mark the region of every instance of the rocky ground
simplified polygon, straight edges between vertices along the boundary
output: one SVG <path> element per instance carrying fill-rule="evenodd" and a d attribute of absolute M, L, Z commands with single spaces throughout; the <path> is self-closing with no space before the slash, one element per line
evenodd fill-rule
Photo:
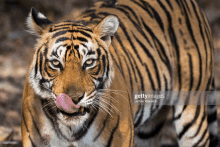
<path fill-rule="evenodd" d="M 25 20 L 32 6 L 36 7 L 40 11 L 46 15 L 49 19 L 55 22 L 60 21 L 58 20 L 72 19 L 79 15 L 82 11 L 89 7 L 93 5 L 96 0 L 46 0 L 0 0 L 0 61 L 0 143 L 7 135 L 8 140 L 12 140 L 17 141 L 15 145 L 10 145 L 12 146 L 21 147 L 21 133 L 20 129 L 21 119 L 21 109 L 22 93 L 25 81 L 25 75 L 34 52 L 33 46 L 36 38 L 25 31 L 26 29 Z M 215 74 L 217 89 L 220 90 L 220 21 L 220 0 L 198 0 L 199 3 L 204 10 L 210 22 L 213 33 L 215 44 Z"/>

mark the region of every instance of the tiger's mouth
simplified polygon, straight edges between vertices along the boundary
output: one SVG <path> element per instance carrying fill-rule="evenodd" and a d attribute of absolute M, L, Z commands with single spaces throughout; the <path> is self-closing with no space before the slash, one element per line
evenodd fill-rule
<path fill-rule="evenodd" d="M 74 103 L 74 102 L 71 97 L 70 97 L 66 94 L 64 93 L 59 94 L 56 98 L 56 105 L 57 107 L 63 115 L 69 117 L 79 116 L 83 116 L 87 113 L 85 112 L 89 112 L 89 111 L 88 107 L 84 107 Z"/>
<path fill-rule="evenodd" d="M 83 107 L 81 105 L 80 109 L 79 107 L 77 111 L 76 109 L 76 111 L 72 113 L 68 113 L 58 108 L 63 115 L 69 117 L 82 116 L 83 116 L 87 113 L 89 113 L 89 108 Z"/>

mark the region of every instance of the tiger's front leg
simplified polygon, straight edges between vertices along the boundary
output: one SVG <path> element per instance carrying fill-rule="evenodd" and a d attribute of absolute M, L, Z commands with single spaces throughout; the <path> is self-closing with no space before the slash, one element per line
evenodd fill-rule
<path fill-rule="evenodd" d="M 118 73 L 112 80 L 112 85 L 108 88 L 112 91 L 110 96 L 114 98 L 113 100 L 113 104 L 119 109 L 114 112 L 118 113 L 117 120 L 117 125 L 115 125 L 112 129 L 110 139 L 112 140 L 111 145 L 111 147 L 133 147 L 134 145 L 134 127 L 133 122 L 132 103 L 131 94 L 126 85 L 122 75 L 119 71 L 119 69 L 115 66 L 114 68 L 116 73 Z M 113 106 L 112 109 L 114 109 Z"/>
<path fill-rule="evenodd" d="M 32 147 L 32 145 L 31 141 L 32 141 L 29 136 L 29 134 L 25 126 L 24 121 L 22 118 L 22 141 L 23 139 L 22 143 L 23 141 L 23 146 L 26 147 Z"/>
<path fill-rule="evenodd" d="M 208 147 L 209 145 L 209 134 L 207 118 L 206 110 L 207 110 L 206 105 L 175 105 L 174 108 L 174 123 L 176 130 L 178 138 L 179 146 L 182 147 Z"/>

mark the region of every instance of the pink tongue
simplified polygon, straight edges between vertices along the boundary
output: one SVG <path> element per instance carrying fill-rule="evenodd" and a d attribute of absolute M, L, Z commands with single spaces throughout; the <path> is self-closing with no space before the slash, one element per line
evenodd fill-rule
<path fill-rule="evenodd" d="M 72 113 L 77 112 L 79 107 L 80 107 L 79 105 L 75 105 L 72 101 L 72 99 L 67 95 L 63 93 L 61 94 L 59 94 L 56 98 L 56 103 L 57 107 L 67 113 Z"/>

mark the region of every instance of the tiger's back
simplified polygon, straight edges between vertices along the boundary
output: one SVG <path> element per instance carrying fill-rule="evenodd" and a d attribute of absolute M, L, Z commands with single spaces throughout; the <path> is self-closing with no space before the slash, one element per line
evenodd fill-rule
<path fill-rule="evenodd" d="M 107 4 L 101 2 L 79 19 L 91 22 L 97 22 L 104 17 L 111 14 L 116 15 L 120 21 L 120 26 L 117 32 L 114 36 L 112 43 L 111 53 L 114 59 L 121 70 L 131 91 L 209 91 L 213 78 L 213 45 L 211 33 L 208 23 L 203 13 L 194 0 L 186 1 L 182 0 L 174 1 L 126 1 L 120 0 L 115 3 Z M 198 125 L 204 123 L 206 120 L 202 114 L 206 106 L 201 106 L 198 102 L 198 106 L 183 106 L 174 106 L 174 117 L 177 133 L 180 139 L 184 140 L 184 135 L 189 136 L 193 135 L 189 131 L 190 127 L 196 130 L 201 129 L 200 133 L 198 133 L 193 137 L 202 139 L 198 142 L 188 141 L 183 141 L 185 145 L 190 146 L 194 143 L 198 145 L 204 144 L 208 144 L 207 129 L 207 124 L 202 127 L 193 127 L 193 122 L 189 127 L 186 123 L 198 121 Z M 143 140 L 155 137 L 150 135 L 155 129 L 141 133 L 140 129 L 147 130 L 146 126 L 157 128 L 164 120 L 159 121 L 158 125 L 152 125 L 148 120 L 150 116 L 154 115 L 163 105 L 152 103 L 144 105 L 133 105 L 134 121 L 134 125 L 138 131 L 134 134 L 140 138 L 140 144 L 144 144 Z M 198 117 L 194 115 L 194 111 L 200 111 L 201 116 Z M 190 114 L 191 118 L 186 121 L 185 116 Z M 168 111 L 161 115 L 167 115 Z M 176 99 L 171 97 L 169 99 Z"/>
<path fill-rule="evenodd" d="M 120 21 L 120 26 L 116 34 L 113 39 L 112 45 L 110 49 L 113 57 L 114 57 L 117 64 L 122 70 L 125 76 L 126 80 L 129 84 L 132 91 L 158 91 L 162 90 L 189 91 L 201 91 L 206 89 L 207 79 L 212 80 L 213 56 L 213 49 L 212 38 L 209 26 L 204 15 L 200 10 L 195 1 L 184 1 L 180 0 L 166 1 L 127 1 L 119 0 L 117 3 L 108 5 L 103 2 L 96 4 L 96 6 L 80 17 L 79 20 L 84 20 L 87 24 L 99 22 L 103 18 L 108 15 L 116 15 Z M 122 65 L 120 61 L 124 61 Z M 133 68 L 135 67 L 140 67 L 137 69 Z M 203 71 L 208 72 L 203 74 Z M 210 86 L 208 85 L 208 90 Z"/>

